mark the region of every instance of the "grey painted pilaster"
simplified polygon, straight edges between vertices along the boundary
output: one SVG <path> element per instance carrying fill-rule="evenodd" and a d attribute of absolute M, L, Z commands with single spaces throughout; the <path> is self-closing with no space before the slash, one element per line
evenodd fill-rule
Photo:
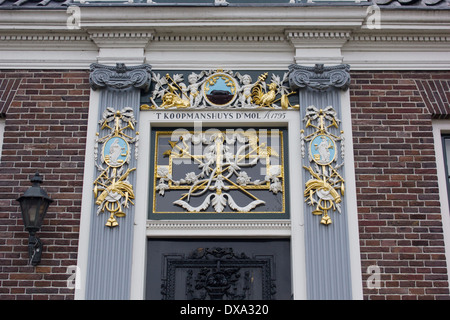
<path fill-rule="evenodd" d="M 111 299 L 117 300 L 129 299 L 130 293 L 134 214 L 134 207 L 131 203 L 125 211 L 126 216 L 117 218 L 118 226 L 112 227 L 104 226 L 109 216 L 108 211 L 100 212 L 94 198 L 94 206 L 92 207 L 88 251 L 88 262 L 86 281 L 86 299 L 106 300 Z M 97 64 L 91 64 L 90 84 L 93 90 L 101 90 L 100 99 L 98 110 L 97 126 L 98 136 L 87 138 L 100 140 L 105 136 L 104 119 L 113 119 L 110 126 L 114 127 L 114 116 L 115 112 L 127 109 L 127 120 L 139 120 L 139 114 L 141 89 L 149 89 L 151 78 L 151 66 L 145 65 L 127 67 L 123 64 L 117 64 L 115 67 Z M 97 158 L 96 163 L 97 168 L 95 177 L 91 177 L 93 182 L 101 173 L 101 167 L 105 168 L 101 145 L 96 151 L 92 150 L 92 156 Z M 124 171 L 127 169 L 136 168 L 136 140 L 129 145 L 129 161 L 123 167 Z M 125 178 L 126 182 L 134 186 L 138 172 L 133 171 Z M 131 137 L 138 131 L 137 125 L 138 121 L 134 121 L 134 129 L 124 129 L 124 133 Z M 110 172 L 115 169 L 111 168 Z"/>
<path fill-rule="evenodd" d="M 303 172 L 302 190 L 306 191 L 306 183 L 320 177 L 317 181 L 329 180 L 341 178 L 345 179 L 343 167 L 350 164 L 344 164 L 342 154 L 345 150 L 345 143 L 352 143 L 340 139 L 343 122 L 352 120 L 341 118 L 341 91 L 347 90 L 350 82 L 349 65 L 342 65 L 327 67 L 320 65 L 313 67 L 307 67 L 296 65 L 289 66 L 291 88 L 299 90 L 300 115 L 302 132 L 302 153 L 301 166 L 311 168 L 317 176 L 314 178 L 312 173 L 305 168 Z M 315 200 L 321 200 L 318 190 L 327 192 L 319 187 L 312 190 L 317 193 L 300 195 L 306 199 L 303 206 L 305 221 L 305 232 L 307 288 L 307 299 L 352 299 L 352 290 L 350 266 L 350 253 L 348 227 L 348 218 L 345 198 L 345 194 L 339 187 L 343 182 L 339 181 L 333 186 L 336 186 L 336 197 L 341 197 L 335 203 L 336 207 L 340 206 L 340 212 L 336 209 L 327 211 L 333 223 L 326 225 L 322 224 L 317 202 L 310 201 L 309 196 Z M 318 150 L 318 140 L 313 141 L 318 128 L 309 125 L 308 120 L 317 124 L 320 113 L 326 122 L 333 118 L 336 119 L 336 126 L 332 125 L 326 129 L 334 141 L 335 145 L 331 150 L 337 159 L 328 166 L 322 165 L 318 161 L 314 161 L 310 149 Z M 331 176 L 331 165 L 339 174 L 329 179 L 324 177 Z M 326 109 L 332 105 L 332 109 Z"/>

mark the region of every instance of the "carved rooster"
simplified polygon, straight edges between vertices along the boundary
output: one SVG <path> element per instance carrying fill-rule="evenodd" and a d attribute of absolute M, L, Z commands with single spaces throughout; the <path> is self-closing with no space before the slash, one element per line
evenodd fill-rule
<path fill-rule="evenodd" d="M 276 89 L 277 91 L 277 84 L 273 82 L 269 84 L 269 92 L 265 93 L 261 85 L 259 85 L 255 86 L 252 90 L 252 94 L 253 102 L 261 107 L 267 107 L 271 108 L 272 104 L 275 100 L 277 94 Z"/>

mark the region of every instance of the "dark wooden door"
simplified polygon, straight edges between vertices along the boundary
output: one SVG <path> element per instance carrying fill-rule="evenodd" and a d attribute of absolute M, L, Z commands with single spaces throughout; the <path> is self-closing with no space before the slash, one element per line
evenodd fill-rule
<path fill-rule="evenodd" d="M 285 239 L 156 239 L 148 239 L 146 298 L 152 300 L 280 300 L 291 299 L 291 276 L 290 241 Z"/>

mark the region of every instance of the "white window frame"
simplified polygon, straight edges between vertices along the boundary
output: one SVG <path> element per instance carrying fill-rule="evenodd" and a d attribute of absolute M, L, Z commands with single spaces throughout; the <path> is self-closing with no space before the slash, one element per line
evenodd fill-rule
<path fill-rule="evenodd" d="M 5 118 L 1 118 L 0 116 L 0 163 L 1 161 L 2 150 L 3 144 L 4 135 L 5 125 Z"/>
<path fill-rule="evenodd" d="M 433 126 L 433 134 L 434 140 L 437 170 L 439 193 L 441 208 L 441 212 L 443 228 L 445 249 L 447 266 L 450 266 L 450 214 L 448 193 L 447 186 L 447 178 L 444 160 L 444 147 L 442 141 L 442 135 L 446 134 L 450 134 L 450 120 L 434 120 L 432 124 Z"/>

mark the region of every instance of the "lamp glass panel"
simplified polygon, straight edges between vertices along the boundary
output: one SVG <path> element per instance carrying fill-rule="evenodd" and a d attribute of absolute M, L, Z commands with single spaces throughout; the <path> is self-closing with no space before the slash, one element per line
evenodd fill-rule
<path fill-rule="evenodd" d="M 45 214 L 45 212 L 48 206 L 48 202 L 41 198 L 37 197 L 28 198 L 21 201 L 21 206 L 23 217 L 25 228 L 40 228 Z"/>

